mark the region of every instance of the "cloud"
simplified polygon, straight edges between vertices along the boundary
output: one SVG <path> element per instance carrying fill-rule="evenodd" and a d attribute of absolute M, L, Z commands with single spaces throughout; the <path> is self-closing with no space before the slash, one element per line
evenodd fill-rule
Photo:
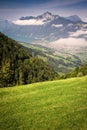
<path fill-rule="evenodd" d="M 82 35 L 87 35 L 87 30 L 79 30 L 75 32 L 70 32 L 70 36 L 73 37 L 78 37 Z"/>
<path fill-rule="evenodd" d="M 69 47 L 85 47 L 86 46 L 87 48 L 87 39 L 86 41 L 87 35 L 87 29 L 83 28 L 80 30 L 75 31 L 77 32 L 72 32 L 68 33 L 70 34 L 68 38 L 61 38 L 55 41 L 50 43 L 49 46 L 55 49 L 57 49 L 62 47 L 66 48 L 65 47 L 71 48 Z M 87 27 L 87 25 L 84 25 L 84 27 Z M 73 25 L 68 25 L 71 26 Z M 82 36 L 84 37 L 81 37 Z"/>
<path fill-rule="evenodd" d="M 64 26 L 61 24 L 52 24 L 52 27 L 54 27 L 58 28 Z"/>
<path fill-rule="evenodd" d="M 60 38 L 60 39 L 50 43 L 49 46 L 55 48 L 55 49 L 60 48 L 62 47 L 60 46 L 64 47 L 68 46 L 69 48 L 71 46 L 76 47 L 74 46 L 78 47 L 87 46 L 87 41 L 85 39 L 81 38 Z"/>
<path fill-rule="evenodd" d="M 32 19 L 30 20 L 19 20 L 13 21 L 14 24 L 21 25 L 43 25 L 44 24 L 43 20 L 38 20 Z"/>

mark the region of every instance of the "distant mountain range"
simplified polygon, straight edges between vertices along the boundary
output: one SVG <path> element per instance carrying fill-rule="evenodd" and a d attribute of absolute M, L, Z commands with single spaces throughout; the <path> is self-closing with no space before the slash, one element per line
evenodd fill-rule
<path fill-rule="evenodd" d="M 18 41 L 23 41 L 29 43 L 39 44 L 44 46 L 49 47 L 56 49 L 57 49 L 61 46 L 60 45 L 64 46 L 67 45 L 72 45 L 79 46 L 77 45 L 83 46 L 83 45 L 87 46 L 87 23 L 82 21 L 81 18 L 76 15 L 75 15 L 68 17 L 64 17 L 57 15 L 53 15 L 53 14 L 49 12 L 45 12 L 45 13 L 36 17 L 30 16 L 28 16 L 22 17 L 15 21 L 1 20 L 0 21 L 0 31 L 14 39 Z"/>

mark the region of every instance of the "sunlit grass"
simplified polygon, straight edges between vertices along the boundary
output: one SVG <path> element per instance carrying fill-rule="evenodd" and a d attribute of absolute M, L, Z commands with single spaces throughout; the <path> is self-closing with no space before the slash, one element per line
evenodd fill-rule
<path fill-rule="evenodd" d="M 1 88 L 0 91 L 0 130 L 87 130 L 87 75 L 86 77 L 78 78 L 73 78 L 65 80 L 56 81 L 52 81 L 39 83 L 22 86 L 20 86 L 9 88 Z"/>

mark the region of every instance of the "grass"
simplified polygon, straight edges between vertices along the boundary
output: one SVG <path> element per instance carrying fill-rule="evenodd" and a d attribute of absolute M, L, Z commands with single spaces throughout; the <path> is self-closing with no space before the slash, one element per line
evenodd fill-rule
<path fill-rule="evenodd" d="M 10 88 L 0 88 L 0 130 L 87 130 L 87 76 L 80 78 L 73 78 L 65 80 L 53 81 L 38 83 L 23 86 L 19 86 Z"/>

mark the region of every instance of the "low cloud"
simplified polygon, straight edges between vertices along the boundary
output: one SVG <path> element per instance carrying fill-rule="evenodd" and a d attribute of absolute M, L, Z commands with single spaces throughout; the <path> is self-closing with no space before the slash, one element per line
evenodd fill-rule
<path fill-rule="evenodd" d="M 30 20 L 19 20 L 13 21 L 14 24 L 21 25 L 43 25 L 44 24 L 43 20 L 38 20 L 32 19 Z"/>
<path fill-rule="evenodd" d="M 72 37 L 78 37 L 82 35 L 87 35 L 87 30 L 79 30 L 75 32 L 71 32 L 70 35 Z"/>
<path fill-rule="evenodd" d="M 66 46 L 64 47 L 69 46 L 67 47 L 71 46 L 75 46 L 73 47 L 77 46 L 75 47 L 87 46 L 87 41 L 85 39 L 81 38 L 61 38 L 58 40 L 50 43 L 49 46 L 50 46 L 56 49 L 60 48 L 61 46 L 63 47 Z"/>
<path fill-rule="evenodd" d="M 52 24 L 52 27 L 57 27 L 55 28 L 63 27 L 63 25 L 61 24 Z"/>

